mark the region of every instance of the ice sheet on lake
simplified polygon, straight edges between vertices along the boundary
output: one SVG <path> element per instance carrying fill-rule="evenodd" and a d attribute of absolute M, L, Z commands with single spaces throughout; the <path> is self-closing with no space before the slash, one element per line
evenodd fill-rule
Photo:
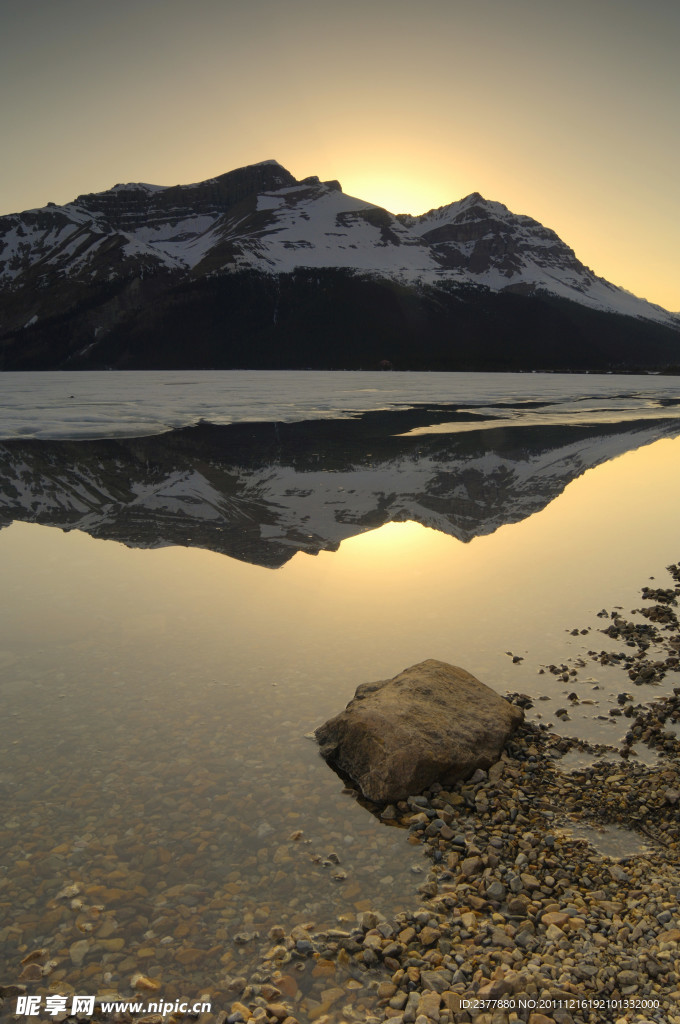
<path fill-rule="evenodd" d="M 678 416 L 680 379 L 673 377 L 594 375 L 470 373 L 395 373 L 335 371 L 102 371 L 98 372 L 29 372 L 0 374 L 0 437 L 59 439 L 140 436 L 156 434 L 204 421 L 219 425 L 241 422 L 286 422 L 348 417 L 372 410 L 385 410 L 424 405 L 440 405 L 473 409 L 486 418 L 492 412 L 499 425 L 519 423 L 530 403 L 544 403 L 544 408 L 531 408 L 532 415 L 554 423 L 556 414 L 571 418 L 611 417 L 610 421 Z"/>

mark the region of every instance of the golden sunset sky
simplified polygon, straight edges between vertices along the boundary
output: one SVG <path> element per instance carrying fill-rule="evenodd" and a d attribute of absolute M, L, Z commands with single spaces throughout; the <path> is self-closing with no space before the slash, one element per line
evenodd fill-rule
<path fill-rule="evenodd" d="M 421 213 L 476 191 L 554 229 L 597 274 L 667 308 L 680 311 L 680 112 L 680 3 L 671 0 L 302 0 L 0 0 L 0 125 L 3 153 L 0 178 L 0 214 L 71 200 L 79 194 L 104 190 L 119 182 L 140 181 L 168 185 L 199 181 L 249 163 L 275 158 L 298 178 L 313 174 L 341 181 L 344 191 L 398 212 Z"/>

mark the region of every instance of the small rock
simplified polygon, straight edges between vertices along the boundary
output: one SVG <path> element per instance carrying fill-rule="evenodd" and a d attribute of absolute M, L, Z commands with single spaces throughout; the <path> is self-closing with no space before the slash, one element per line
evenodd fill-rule
<path fill-rule="evenodd" d="M 495 901 L 501 902 L 506 897 L 506 889 L 500 881 L 494 880 L 488 887 L 486 891 L 488 898 Z"/>
<path fill-rule="evenodd" d="M 69 948 L 69 955 L 74 966 L 80 966 L 90 947 L 90 941 L 86 939 L 75 941 Z"/>
<path fill-rule="evenodd" d="M 465 858 L 460 865 L 462 871 L 465 875 L 470 876 L 478 873 L 483 870 L 483 862 L 481 858 L 477 856 L 472 856 L 474 857 Z"/>
<path fill-rule="evenodd" d="M 427 926 L 424 926 L 419 935 L 420 942 L 425 946 L 431 946 L 441 937 L 441 933 L 438 929 Z"/>

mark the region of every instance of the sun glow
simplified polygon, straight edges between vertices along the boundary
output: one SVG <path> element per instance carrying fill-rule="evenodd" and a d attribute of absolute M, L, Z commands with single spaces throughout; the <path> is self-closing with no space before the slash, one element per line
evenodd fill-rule
<path fill-rule="evenodd" d="M 383 173 L 372 171 L 342 177 L 341 184 L 345 193 L 382 207 L 394 214 L 408 213 L 414 215 L 419 215 L 439 206 L 448 204 L 462 197 L 463 193 L 455 181 L 444 185 L 437 181 L 433 182 L 425 175 L 402 173 Z"/>

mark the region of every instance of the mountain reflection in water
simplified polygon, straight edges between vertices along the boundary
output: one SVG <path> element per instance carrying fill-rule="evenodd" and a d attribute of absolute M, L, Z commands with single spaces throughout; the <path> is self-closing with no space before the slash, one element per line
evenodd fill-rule
<path fill-rule="evenodd" d="M 465 542 L 524 519 L 545 507 L 584 472 L 628 451 L 680 432 L 680 419 L 655 416 L 620 422 L 553 423 L 475 426 L 476 414 L 443 406 L 387 412 L 370 412 L 354 420 L 195 426 L 152 437 L 86 441 L 9 440 L 0 444 L 0 526 L 17 520 L 77 530 L 139 548 L 175 545 L 205 548 L 272 569 L 283 566 L 297 552 L 335 551 L 343 540 L 392 522 L 414 521 Z M 450 430 L 453 416 L 459 429 L 451 433 L 429 433 L 439 428 Z"/>

